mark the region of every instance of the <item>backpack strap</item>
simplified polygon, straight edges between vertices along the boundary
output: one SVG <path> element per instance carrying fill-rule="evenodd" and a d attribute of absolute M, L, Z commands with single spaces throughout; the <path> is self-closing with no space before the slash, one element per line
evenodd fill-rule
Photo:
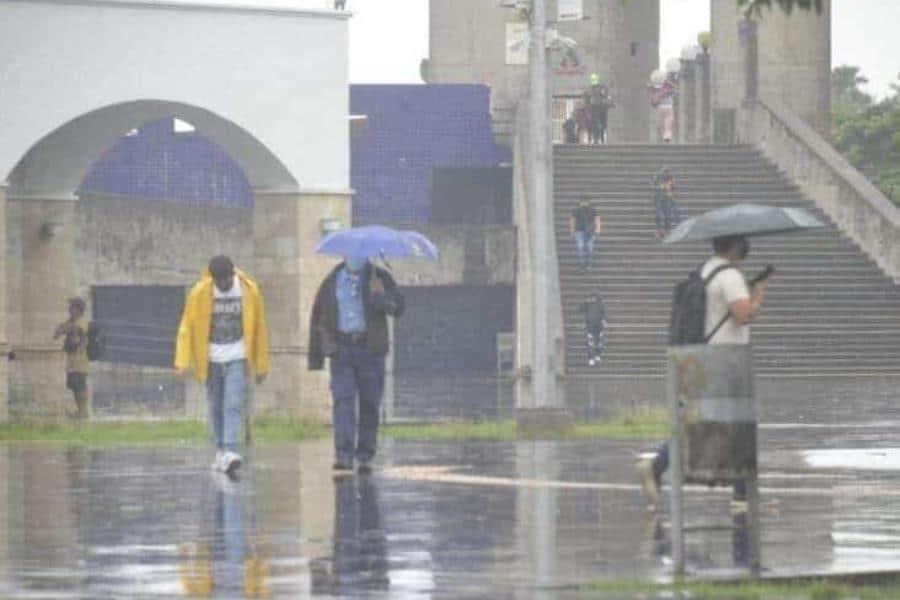
<path fill-rule="evenodd" d="M 726 311 L 726 315 L 722 318 L 710 333 L 710 334 L 704 337 L 703 342 L 705 344 L 709 342 L 731 317 L 730 311 Z M 704 290 L 717 274 L 724 270 L 732 268 L 736 268 L 735 266 L 729 263 L 729 264 L 720 265 L 713 270 L 704 280 Z"/>

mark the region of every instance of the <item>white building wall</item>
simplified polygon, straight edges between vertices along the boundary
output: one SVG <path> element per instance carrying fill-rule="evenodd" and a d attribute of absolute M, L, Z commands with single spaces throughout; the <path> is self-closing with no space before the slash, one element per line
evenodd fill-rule
<path fill-rule="evenodd" d="M 55 129 L 91 111 L 121 103 L 150 100 L 172 102 L 202 109 L 244 129 L 283 164 L 298 190 L 345 191 L 349 186 L 347 15 L 333 12 L 210 6 L 199 3 L 157 3 L 139 0 L 129 1 L 0 0 L 0 91 L 0 183 L 7 178 L 28 150 Z M 285 181 L 254 180 L 255 188 L 285 187 Z M 34 189 L 34 193 L 66 193 L 74 190 Z M 40 186 L 40 177 L 32 177 L 31 184 Z M 46 186 L 59 184 L 59 177 Z"/>

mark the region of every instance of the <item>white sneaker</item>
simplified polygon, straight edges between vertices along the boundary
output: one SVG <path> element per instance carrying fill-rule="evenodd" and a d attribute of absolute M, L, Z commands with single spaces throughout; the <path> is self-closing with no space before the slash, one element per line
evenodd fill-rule
<path fill-rule="evenodd" d="M 588 362 L 588 365 L 592 367 L 595 366 L 596 362 L 592 357 Z"/>
<path fill-rule="evenodd" d="M 242 456 L 232 451 L 226 451 L 223 455 L 222 464 L 223 466 L 222 471 L 229 475 L 233 475 L 243 462 Z"/>
<path fill-rule="evenodd" d="M 223 464 L 224 451 L 217 450 L 213 461 L 210 468 L 214 471 L 220 472 L 224 471 Z"/>

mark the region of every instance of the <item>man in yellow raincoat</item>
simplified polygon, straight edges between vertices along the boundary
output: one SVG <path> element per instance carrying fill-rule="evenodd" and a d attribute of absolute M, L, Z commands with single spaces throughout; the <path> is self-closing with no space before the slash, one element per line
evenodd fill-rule
<path fill-rule="evenodd" d="M 232 476 L 244 461 L 238 451 L 249 378 L 261 385 L 269 370 L 268 337 L 263 298 L 258 285 L 244 273 L 236 268 L 227 256 L 216 256 L 210 262 L 207 270 L 188 295 L 178 332 L 176 346 L 175 369 L 184 378 L 191 369 L 197 380 L 206 382 L 210 417 L 216 445 L 216 455 L 212 468 Z"/>

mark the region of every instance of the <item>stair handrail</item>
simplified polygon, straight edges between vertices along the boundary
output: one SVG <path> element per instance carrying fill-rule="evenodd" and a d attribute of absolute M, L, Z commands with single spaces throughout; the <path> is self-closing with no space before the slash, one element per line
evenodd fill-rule
<path fill-rule="evenodd" d="M 745 104 L 741 111 L 737 130 L 739 142 L 752 144 L 758 148 L 797 184 L 805 194 L 839 226 L 843 233 L 859 245 L 894 282 L 900 282 L 900 209 L 839 153 L 831 145 L 826 139 L 802 119 L 778 101 L 767 98 Z"/>

